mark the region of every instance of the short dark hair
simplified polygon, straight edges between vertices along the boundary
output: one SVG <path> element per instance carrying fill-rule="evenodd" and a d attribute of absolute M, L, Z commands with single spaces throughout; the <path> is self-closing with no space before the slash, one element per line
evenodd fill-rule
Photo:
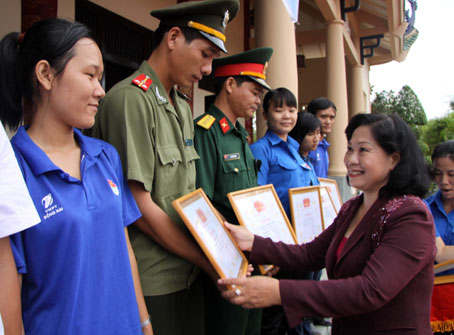
<path fill-rule="evenodd" d="M 153 33 L 153 36 L 151 46 L 151 50 L 153 51 L 159 46 L 162 41 L 164 36 L 170 29 L 174 27 L 175 26 L 167 25 L 159 25 L 158 29 Z M 193 40 L 198 39 L 204 39 L 204 38 L 200 33 L 198 30 L 192 28 L 186 27 L 179 27 L 182 32 L 182 33 L 185 38 L 185 42 L 188 44 L 192 42 Z"/>
<path fill-rule="evenodd" d="M 433 163 L 434 159 L 448 157 L 452 160 L 454 160 L 454 140 L 448 140 L 437 145 L 434 150 L 431 157 Z"/>
<path fill-rule="evenodd" d="M 321 127 L 321 121 L 312 114 L 305 112 L 299 112 L 298 114 L 297 121 L 295 126 L 289 134 L 289 136 L 296 140 L 300 144 L 308 133 L 312 132 Z"/>
<path fill-rule="evenodd" d="M 213 86 L 215 95 L 218 95 L 221 91 L 226 80 L 231 77 L 233 78 L 238 86 L 240 86 L 245 82 L 255 82 L 254 80 L 247 76 L 223 76 L 225 77 L 220 77 L 214 78 Z"/>
<path fill-rule="evenodd" d="M 286 88 L 282 87 L 274 90 L 268 91 L 263 100 L 263 110 L 265 114 L 268 114 L 269 109 L 271 105 L 278 107 L 282 107 L 285 103 L 289 107 L 297 107 L 297 103 L 295 95 L 289 90 Z"/>
<path fill-rule="evenodd" d="M 6 35 L 0 42 L 0 98 L 0 120 L 12 130 L 17 129 L 23 119 L 23 113 L 22 101 L 33 110 L 37 107 L 35 97 L 39 97 L 35 78 L 34 69 L 37 63 L 42 60 L 46 60 L 58 75 L 63 72 L 68 62 L 74 55 L 74 46 L 81 38 L 89 38 L 94 40 L 92 33 L 86 26 L 80 23 L 57 18 L 51 18 L 34 23 L 25 33 L 23 40 L 19 39 L 19 33 L 14 32 Z"/>
<path fill-rule="evenodd" d="M 390 173 L 389 179 L 386 185 L 381 188 L 379 192 L 379 197 L 412 194 L 421 197 L 425 195 L 430 185 L 430 179 L 427 173 L 427 167 L 415 136 L 410 127 L 396 114 L 356 114 L 350 121 L 345 131 L 348 141 L 350 141 L 355 130 L 361 126 L 366 126 L 370 127 L 372 135 L 380 147 L 389 155 L 397 152 L 400 156 L 400 159 L 396 166 Z"/>
<path fill-rule="evenodd" d="M 332 101 L 327 98 L 323 97 L 319 97 L 310 101 L 306 109 L 307 111 L 308 112 L 314 115 L 316 115 L 319 111 L 327 109 L 331 107 L 333 108 L 336 113 L 337 109 L 335 105 Z"/>

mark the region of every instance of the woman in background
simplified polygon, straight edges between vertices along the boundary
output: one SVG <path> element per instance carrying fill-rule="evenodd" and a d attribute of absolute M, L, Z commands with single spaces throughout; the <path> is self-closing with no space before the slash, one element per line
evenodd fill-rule
<path fill-rule="evenodd" d="M 291 188 L 318 185 L 319 183 L 312 166 L 307 160 L 308 152 L 315 149 L 318 143 L 316 130 L 313 124 L 318 123 L 318 135 L 320 131 L 320 121 L 311 115 L 313 123 L 305 125 L 297 113 L 297 104 L 296 99 L 292 92 L 284 87 L 269 91 L 265 96 L 263 102 L 263 114 L 268 126 L 266 135 L 250 146 L 255 158 L 262 161 L 258 175 L 258 185 L 273 184 L 277 194 L 290 221 L 291 215 L 288 191 Z M 294 329 L 290 330 L 285 319 L 283 310 L 281 306 L 272 306 L 263 310 L 261 331 L 261 335 L 276 335 L 285 334 L 288 330 L 290 334 L 311 334 L 310 323 L 306 321 L 298 330 Z M 277 272 L 276 278 L 312 278 L 312 275 L 296 271 L 284 271 Z M 298 128 L 298 141 L 288 135 L 295 128 L 296 124 Z M 306 159 L 299 153 L 304 143 L 305 151 L 309 142 L 311 148 L 306 153 Z"/>
<path fill-rule="evenodd" d="M 429 197 L 425 201 L 433 215 L 436 231 L 436 236 L 437 252 L 436 261 L 441 262 L 454 258 L 454 166 L 454 140 L 448 140 L 437 145 L 432 154 L 432 158 L 431 177 L 438 187 L 438 192 Z M 454 270 L 449 270 L 439 274 L 440 275 L 454 274 Z"/>
<path fill-rule="evenodd" d="M 22 277 L 22 311 L 25 333 L 30 335 L 71 334 L 153 334 L 141 289 L 135 258 L 130 244 L 126 227 L 138 219 L 141 215 L 123 178 L 119 156 L 110 144 L 84 136 L 78 129 L 90 128 L 93 124 L 99 101 L 105 93 L 100 83 L 104 71 L 101 53 L 89 30 L 82 24 L 54 18 L 35 23 L 25 34 L 11 33 L 5 36 L 0 43 L 0 119 L 13 130 L 25 119 L 26 126 L 21 126 L 11 141 L 30 194 L 42 222 L 10 237 L 17 268 Z"/>

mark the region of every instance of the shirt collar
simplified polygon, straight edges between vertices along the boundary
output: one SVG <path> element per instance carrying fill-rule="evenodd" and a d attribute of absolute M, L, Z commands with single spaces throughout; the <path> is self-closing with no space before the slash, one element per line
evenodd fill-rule
<path fill-rule="evenodd" d="M 233 124 L 230 120 L 216 105 L 212 104 L 207 112 L 215 117 L 217 122 L 218 122 L 224 118 L 225 118 L 228 123 L 230 129 L 223 134 L 225 135 L 231 132 L 235 129 L 242 135 L 247 138 L 248 134 L 248 133 L 241 124 L 237 119 L 237 121 L 234 127 Z"/>
<path fill-rule="evenodd" d="M 282 142 L 282 143 L 287 144 L 287 145 L 292 147 L 297 150 L 299 149 L 299 143 L 294 139 L 290 136 L 287 136 L 287 142 L 286 142 L 276 134 L 270 130 L 267 130 L 267 131 L 264 137 L 267 138 L 271 145 L 277 145 Z"/>
<path fill-rule="evenodd" d="M 35 144 L 26 131 L 26 127 L 22 126 L 18 130 L 15 136 L 13 137 L 12 142 L 16 148 L 24 157 L 35 175 L 39 175 L 51 171 L 61 171 L 61 168 L 55 165 L 40 147 Z M 100 154 L 103 149 L 103 145 L 101 141 L 96 141 L 90 138 L 85 137 L 78 129 L 74 129 L 74 137 L 80 146 L 82 155 L 85 155 L 91 157 L 95 157 Z"/>
<path fill-rule="evenodd" d="M 328 148 L 330 145 L 328 141 L 327 143 L 327 141 L 324 137 L 319 143 L 318 147 L 319 146 L 323 146 L 321 147 Z"/>

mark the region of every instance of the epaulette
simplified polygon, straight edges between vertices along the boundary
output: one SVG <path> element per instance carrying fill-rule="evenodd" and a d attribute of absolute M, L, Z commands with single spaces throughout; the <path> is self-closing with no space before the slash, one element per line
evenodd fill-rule
<path fill-rule="evenodd" d="M 150 77 L 144 74 L 140 74 L 140 75 L 133 79 L 132 82 L 132 83 L 140 88 L 144 91 L 146 92 L 149 88 L 151 86 L 152 80 Z"/>
<path fill-rule="evenodd" d="M 182 98 L 188 102 L 192 100 L 190 96 L 178 90 L 176 90 L 177 94 Z"/>
<path fill-rule="evenodd" d="M 201 118 L 197 123 L 197 125 L 203 128 L 208 130 L 212 126 L 216 119 L 216 118 L 209 114 L 207 114 Z"/>

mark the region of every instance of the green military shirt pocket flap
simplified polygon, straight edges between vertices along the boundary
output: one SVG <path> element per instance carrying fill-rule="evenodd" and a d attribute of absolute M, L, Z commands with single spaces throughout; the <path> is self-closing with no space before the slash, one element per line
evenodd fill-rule
<path fill-rule="evenodd" d="M 238 174 L 245 171 L 246 170 L 246 166 L 244 161 L 242 160 L 231 160 L 229 161 L 224 161 L 223 164 L 223 172 L 226 174 Z"/>
<path fill-rule="evenodd" d="M 185 149 L 187 159 L 189 160 L 187 161 L 194 161 L 198 159 L 200 159 L 200 157 L 194 147 L 195 146 L 187 146 Z"/>
<path fill-rule="evenodd" d="M 178 164 L 182 162 L 182 156 L 177 146 L 160 146 L 162 147 L 157 147 L 157 151 L 160 161 L 163 166 L 168 165 L 174 165 Z"/>

